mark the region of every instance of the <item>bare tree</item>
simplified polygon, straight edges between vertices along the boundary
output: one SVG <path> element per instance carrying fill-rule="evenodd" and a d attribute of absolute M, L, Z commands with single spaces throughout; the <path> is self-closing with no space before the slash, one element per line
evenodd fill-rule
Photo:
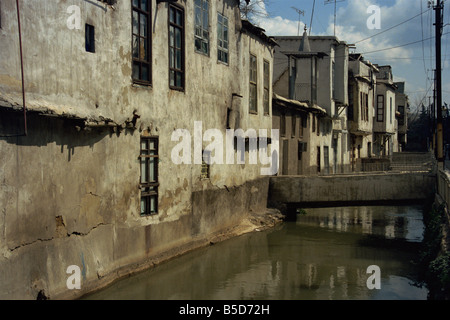
<path fill-rule="evenodd" d="M 268 14 L 266 10 L 265 6 L 268 2 L 268 0 L 241 0 L 240 2 L 240 6 L 241 18 L 249 21 L 252 23 L 257 24 L 256 21 L 259 17 L 260 18 L 268 17 Z"/>

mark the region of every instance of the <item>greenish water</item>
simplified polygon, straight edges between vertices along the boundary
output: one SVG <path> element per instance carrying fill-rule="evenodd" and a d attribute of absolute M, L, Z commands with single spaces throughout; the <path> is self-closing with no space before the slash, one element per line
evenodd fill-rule
<path fill-rule="evenodd" d="M 428 292 L 426 288 L 420 288 L 414 285 L 417 270 L 413 262 L 417 256 L 423 232 L 422 206 L 379 206 L 361 207 L 322 208 L 306 209 L 307 215 L 298 215 L 296 222 L 286 222 L 271 230 L 251 233 L 190 253 L 134 276 L 119 281 L 107 288 L 89 296 L 84 299 L 157 300 L 179 299 L 186 300 L 244 300 L 259 299 L 282 300 L 314 300 L 381 299 L 390 300 L 399 299 L 426 300 Z M 381 288 L 372 290 L 367 287 L 368 274 L 366 269 L 373 264 L 380 268 Z"/>

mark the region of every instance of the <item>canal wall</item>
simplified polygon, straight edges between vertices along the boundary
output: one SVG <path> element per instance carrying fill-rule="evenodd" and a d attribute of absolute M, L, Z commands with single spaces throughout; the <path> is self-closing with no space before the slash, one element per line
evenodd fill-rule
<path fill-rule="evenodd" d="M 449 213 L 450 195 L 450 171 L 442 169 L 438 171 L 437 178 L 437 188 L 435 198 L 435 204 L 439 206 L 442 205 L 444 213 L 444 221 L 442 231 L 443 229 L 443 236 L 442 247 L 443 251 L 448 252 L 450 251 L 450 217 Z"/>
<path fill-rule="evenodd" d="M 345 204 L 394 202 L 407 201 L 424 201 L 434 197 L 436 186 L 436 174 L 425 172 L 385 172 L 383 173 L 338 175 L 332 176 L 285 176 L 271 177 L 269 187 L 269 201 L 273 204 L 281 203 L 295 205 L 307 206 L 345 205 Z"/>

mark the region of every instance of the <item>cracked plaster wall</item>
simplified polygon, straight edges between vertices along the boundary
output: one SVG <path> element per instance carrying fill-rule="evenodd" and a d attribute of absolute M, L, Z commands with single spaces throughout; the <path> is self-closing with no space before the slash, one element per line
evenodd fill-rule
<path fill-rule="evenodd" d="M 212 45 L 209 57 L 194 52 L 191 31 L 193 27 L 193 1 L 178 1 L 186 10 L 186 73 L 187 77 L 185 93 L 168 89 L 167 26 L 167 3 L 157 4 L 152 0 L 153 38 L 153 85 L 149 87 L 134 85 L 131 80 L 131 14 L 130 1 L 121 1 L 105 10 L 81 0 L 70 1 L 70 5 L 80 5 L 83 23 L 93 24 L 96 29 L 96 54 L 84 52 L 84 31 L 70 30 L 66 27 L 68 1 L 25 1 L 22 7 L 25 79 L 28 108 L 45 114 L 28 113 L 28 137 L 0 138 L 0 271 L 0 299 L 35 299 L 41 291 L 51 298 L 60 295 L 75 297 L 81 292 L 68 293 L 66 268 L 71 264 L 81 266 L 83 273 L 82 292 L 95 287 L 95 282 L 118 272 L 122 268 L 145 261 L 151 257 L 191 242 L 238 223 L 252 211 L 262 210 L 266 203 L 268 179 L 260 179 L 261 165 L 212 165 L 210 179 L 202 181 L 200 165 L 175 165 L 171 160 L 171 150 L 177 144 L 170 140 L 174 129 L 186 129 L 193 133 L 194 121 L 203 121 L 203 130 L 217 128 L 225 132 L 228 109 L 232 106 L 233 93 L 242 96 L 238 121 L 244 129 L 271 129 L 271 118 L 261 112 L 257 115 L 248 115 L 249 52 L 259 56 L 258 75 L 262 78 L 262 60 L 273 61 L 270 47 L 241 32 L 239 16 L 235 1 L 213 1 L 211 12 L 221 12 L 230 18 L 230 64 L 226 66 L 217 62 L 216 46 Z M 2 28 L 0 34 L 0 103 L 7 100 L 6 106 L 20 107 L 21 100 L 16 13 L 13 2 L 2 2 Z M 159 215 L 140 217 L 139 156 L 140 138 L 142 134 L 158 136 L 160 145 L 159 174 Z M 109 119 L 118 125 L 132 119 L 134 113 L 140 115 L 135 127 L 118 132 L 106 127 L 82 131 L 77 120 L 60 117 L 80 117 L 89 120 Z M 20 113 L 1 110 L 0 128 L 4 133 L 21 128 Z M 217 32 L 211 32 L 211 44 L 217 43 Z M 211 26 L 216 24 L 217 14 L 211 14 Z M 262 109 L 263 89 L 261 84 L 259 100 Z"/>

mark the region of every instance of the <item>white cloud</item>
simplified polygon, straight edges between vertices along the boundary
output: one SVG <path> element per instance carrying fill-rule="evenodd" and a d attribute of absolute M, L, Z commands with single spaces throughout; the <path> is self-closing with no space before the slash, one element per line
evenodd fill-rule
<path fill-rule="evenodd" d="M 336 35 L 340 40 L 356 45 L 355 52 L 363 53 L 366 59 L 381 65 L 392 65 L 395 79 L 404 79 L 410 92 L 420 92 L 423 96 L 431 83 L 426 77 L 426 71 L 430 77 L 433 66 L 429 58 L 430 54 L 434 57 L 434 40 L 423 41 L 423 49 L 420 40 L 434 37 L 434 28 L 431 24 L 434 19 L 434 12 L 427 7 L 425 0 L 348 0 L 339 4 L 336 18 L 337 22 Z M 268 35 L 275 36 L 279 35 L 290 36 L 298 35 L 298 20 L 285 18 L 285 14 L 293 16 L 290 8 L 287 4 L 286 8 L 281 8 L 276 16 L 257 19 L 256 23 L 265 30 Z M 334 35 L 334 16 L 330 7 L 316 6 L 313 24 L 318 27 L 313 29 L 312 35 Z M 367 13 L 367 8 L 371 5 L 379 5 L 381 12 L 381 30 L 371 30 L 367 28 L 367 20 L 371 13 Z M 450 80 L 443 72 L 443 87 L 450 92 Z M 330 11 L 326 27 L 317 22 L 323 21 L 326 10 Z M 443 67 L 446 71 L 450 66 L 450 59 L 443 61 Z M 305 25 L 303 20 L 300 25 L 300 35 Z M 411 20 L 391 29 L 390 28 L 407 20 Z M 411 19 L 420 13 L 421 9 L 426 13 Z M 326 32 L 315 33 L 318 29 L 326 30 Z M 444 100 L 450 96 L 444 92 Z M 443 41 L 450 41 L 447 36 Z M 414 44 L 404 45 L 412 42 L 418 42 Z M 424 53 L 425 62 L 421 59 Z M 368 38 L 364 41 L 359 41 Z"/>
<path fill-rule="evenodd" d="M 298 21 L 294 21 L 287 19 L 281 17 L 281 16 L 277 16 L 272 18 L 264 18 L 257 21 L 260 27 L 264 29 L 268 35 L 275 36 L 295 36 L 298 34 L 298 30 L 300 30 L 300 36 L 303 32 L 304 24 L 305 23 L 301 22 L 299 27 Z"/>

